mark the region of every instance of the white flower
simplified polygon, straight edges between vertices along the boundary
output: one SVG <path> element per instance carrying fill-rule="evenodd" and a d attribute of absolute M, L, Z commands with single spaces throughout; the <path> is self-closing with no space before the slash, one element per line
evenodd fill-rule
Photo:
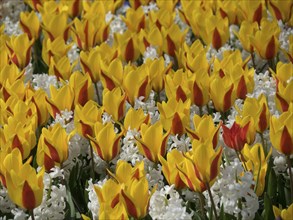
<path fill-rule="evenodd" d="M 42 89 L 46 92 L 49 97 L 50 97 L 50 87 L 51 85 L 57 88 L 58 86 L 58 84 L 56 76 L 52 76 L 47 74 L 33 74 L 33 78 L 32 83 L 35 90 Z"/>
<path fill-rule="evenodd" d="M 156 3 L 151 1 L 148 5 L 142 5 L 143 10 L 145 14 L 147 14 L 151 11 L 156 11 L 160 9 L 158 8 Z"/>
<path fill-rule="evenodd" d="M 156 164 L 152 162 L 145 158 L 144 161 L 145 161 L 144 165 L 145 164 L 146 177 L 149 183 L 149 187 L 150 189 L 156 186 L 160 189 L 164 186 L 164 181 L 163 183 L 164 177 L 162 174 L 162 166 L 159 164 L 158 163 L 156 167 Z"/>
<path fill-rule="evenodd" d="M 11 212 L 14 216 L 14 220 L 26 220 L 28 216 L 29 215 L 25 213 L 24 210 L 23 210 L 19 208 L 15 208 L 11 210 Z"/>
<path fill-rule="evenodd" d="M 177 133 L 174 137 L 174 135 L 170 135 L 170 139 L 174 142 L 171 145 L 170 149 L 167 151 L 170 151 L 175 148 L 180 151 L 185 152 L 186 152 L 190 149 L 191 145 L 191 141 L 189 137 L 186 135 L 182 135 L 178 140 L 178 135 Z"/>
<path fill-rule="evenodd" d="M 12 209 L 14 209 L 16 206 L 15 205 L 10 199 L 8 195 L 8 192 L 6 188 L 4 188 L 1 184 L 0 186 L 0 212 L 3 213 L 10 213 Z"/>
<path fill-rule="evenodd" d="M 74 129 L 74 124 L 72 120 L 73 118 L 73 113 L 70 109 L 70 111 L 66 109 L 65 110 L 61 110 L 61 115 L 57 113 L 55 119 L 50 126 L 52 126 L 57 123 L 58 123 L 64 128 L 68 131 L 66 132 L 69 133 Z M 68 123 L 70 122 L 72 121 L 72 123 Z M 66 129 L 69 128 L 71 129 Z"/>
<path fill-rule="evenodd" d="M 148 46 L 150 47 L 147 47 L 143 55 L 143 62 L 145 63 L 147 59 L 149 59 L 153 60 L 157 58 L 158 58 L 158 56 L 156 48 L 152 46 Z"/>

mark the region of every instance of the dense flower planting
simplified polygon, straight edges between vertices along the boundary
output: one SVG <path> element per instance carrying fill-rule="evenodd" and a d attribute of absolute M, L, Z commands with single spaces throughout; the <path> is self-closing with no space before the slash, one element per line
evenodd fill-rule
<path fill-rule="evenodd" d="M 54 1 L 36 0 L 13 1 L 3 0 L 1 4 L 0 52 L 0 219 L 213 219 L 293 219 L 293 2 L 289 0 L 263 0 L 247 1 L 217 0 L 101 0 L 97 1 L 65 0 Z"/>

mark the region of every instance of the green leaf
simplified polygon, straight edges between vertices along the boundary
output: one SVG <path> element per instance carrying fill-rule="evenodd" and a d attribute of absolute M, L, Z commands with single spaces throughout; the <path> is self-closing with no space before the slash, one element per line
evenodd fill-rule
<path fill-rule="evenodd" d="M 273 220 L 274 219 L 274 215 L 272 205 L 272 203 L 267 193 L 265 193 L 264 196 L 264 220 L 271 220 L 271 219 Z"/>
<path fill-rule="evenodd" d="M 277 182 L 278 197 L 277 198 L 278 201 L 277 202 L 283 206 L 281 207 L 286 207 L 286 202 L 285 187 L 285 180 L 283 176 L 284 175 L 279 175 L 277 179 L 278 179 Z"/>
<path fill-rule="evenodd" d="M 277 194 L 277 177 L 274 170 L 275 169 L 271 169 L 271 170 L 269 174 L 268 183 L 267 193 L 268 195 L 272 200 L 274 203 L 274 198 L 276 198 Z"/>

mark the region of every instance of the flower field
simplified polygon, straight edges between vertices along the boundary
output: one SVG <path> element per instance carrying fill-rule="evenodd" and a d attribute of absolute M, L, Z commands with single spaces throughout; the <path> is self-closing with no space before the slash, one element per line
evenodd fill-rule
<path fill-rule="evenodd" d="M 241 1 L 223 0 L 57 0 L 2 0 L 0 6 L 0 219 L 28 219 L 32 220 L 57 219 L 123 219 L 170 220 L 226 219 L 293 220 L 293 0 L 245 0 Z"/>

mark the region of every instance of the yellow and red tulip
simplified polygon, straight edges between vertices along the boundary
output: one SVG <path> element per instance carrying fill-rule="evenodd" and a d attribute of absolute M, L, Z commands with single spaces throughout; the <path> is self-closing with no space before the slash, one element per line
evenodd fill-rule
<path fill-rule="evenodd" d="M 171 133 L 172 134 L 177 135 L 175 134 L 181 135 L 185 133 L 185 127 L 187 127 L 189 123 L 190 107 L 190 101 L 189 99 L 183 103 L 181 99 L 177 102 L 175 98 L 172 98 L 167 101 L 169 102 L 158 103 L 158 107 L 160 114 L 160 120 L 162 123 L 165 131 L 170 131 Z"/>
<path fill-rule="evenodd" d="M 129 2 L 130 6 L 136 10 L 138 8 L 142 5 L 146 5 L 150 3 L 149 2 L 152 0 L 129 0 Z"/>
<path fill-rule="evenodd" d="M 62 57 L 55 62 L 54 58 L 53 60 L 52 58 L 49 67 L 49 75 L 55 75 L 60 82 L 61 78 L 63 80 L 69 80 L 70 77 L 73 71 L 73 69 L 76 64 L 76 62 L 71 65 L 70 62 L 69 58 L 67 56 L 63 56 L 65 57 Z"/>
<path fill-rule="evenodd" d="M 116 175 L 115 177 L 119 183 L 123 183 L 128 184 L 126 183 L 133 181 L 131 180 L 136 179 L 138 180 L 142 178 L 145 178 L 146 174 L 145 173 L 144 163 L 143 161 L 139 162 L 137 162 L 133 168 L 128 162 L 121 160 L 119 160 L 116 167 Z"/>
<path fill-rule="evenodd" d="M 176 149 L 173 149 L 173 150 L 167 153 L 167 160 L 165 160 L 160 154 L 159 156 L 159 160 L 162 165 L 162 170 L 165 177 L 168 182 L 169 186 L 170 185 L 174 184 L 176 189 L 181 189 L 186 187 L 186 185 L 182 179 L 181 178 L 179 172 L 176 167 L 177 166 L 179 166 L 185 159 L 182 153 Z"/>
<path fill-rule="evenodd" d="M 150 21 L 153 25 L 154 23 L 161 31 L 161 28 L 162 26 L 166 28 L 168 28 L 172 25 L 175 18 L 175 13 L 170 11 L 168 11 L 165 7 L 160 9 L 156 11 L 150 11 L 149 16 Z M 172 1 L 168 1 L 168 3 L 170 2 Z M 167 3 L 166 1 L 165 3 Z"/>
<path fill-rule="evenodd" d="M 29 164 L 31 160 L 30 158 L 24 165 L 22 161 L 21 153 L 16 149 L 9 154 L 5 158 L 3 162 L 6 170 L 5 179 L 6 177 L 6 184 L 8 192 L 9 198 L 16 204 L 22 208 L 32 210 L 41 204 L 43 195 L 43 189 L 44 187 L 43 182 L 44 168 L 38 173 L 36 173 L 36 170 Z"/>
<path fill-rule="evenodd" d="M 269 0 L 267 1 L 268 5 L 268 8 L 271 13 L 275 18 L 277 20 L 281 20 L 285 23 L 289 21 L 292 16 L 292 12 L 293 2 L 289 1 L 275 0 Z"/>
<path fill-rule="evenodd" d="M 249 2 L 245 1 L 241 1 L 238 3 L 240 8 L 239 12 L 240 11 L 241 12 L 244 19 L 247 20 L 251 22 L 256 22 L 259 24 L 261 23 L 261 19 L 267 16 L 265 2 L 264 0 L 259 0 L 261 1 L 255 1 Z"/>
<path fill-rule="evenodd" d="M 112 90 L 111 91 L 106 88 L 103 91 L 103 107 L 106 112 L 112 116 L 114 120 L 119 121 L 124 118 L 125 114 L 126 96 L 125 92 L 120 88 L 118 87 L 119 88 L 115 88 Z"/>
<path fill-rule="evenodd" d="M 160 122 L 156 122 L 156 123 L 152 125 L 143 124 L 142 123 L 140 132 L 141 134 L 141 138 L 137 138 L 137 143 L 140 153 L 141 153 L 151 161 L 154 162 L 158 162 L 159 155 L 164 156 L 165 156 L 166 152 L 168 138 L 170 132 L 168 132 L 164 134 L 163 131 L 163 126 Z"/>
<path fill-rule="evenodd" d="M 20 15 L 20 19 L 19 23 L 21 27 L 26 34 L 28 34 L 29 39 L 32 40 L 33 38 L 36 39 L 39 37 L 40 33 L 40 23 L 39 19 L 34 11 L 29 12 L 21 12 Z"/>
<path fill-rule="evenodd" d="M 86 138 L 87 138 L 87 135 L 92 136 L 94 136 L 94 125 L 96 121 L 102 122 L 102 115 L 103 109 L 98 107 L 97 103 L 91 100 L 89 100 L 84 106 L 78 105 L 75 107 L 74 116 L 74 124 L 78 134 Z"/>
<path fill-rule="evenodd" d="M 82 51 L 80 53 L 80 61 L 83 72 L 83 73 L 88 74 L 89 74 L 93 82 L 96 83 L 100 80 L 101 66 L 100 64 L 101 60 L 101 56 L 98 50 L 94 49 L 92 49 L 88 52 Z"/>
<path fill-rule="evenodd" d="M 47 108 L 46 101 L 47 95 L 45 91 L 40 89 L 40 90 L 35 91 L 33 95 L 29 100 L 36 106 L 37 115 L 38 119 L 38 125 L 45 125 L 47 122 L 49 118 L 49 113 Z"/>
<path fill-rule="evenodd" d="M 74 1 L 61 0 L 61 3 L 65 4 L 68 8 L 67 12 L 72 18 L 75 17 L 79 16 L 81 13 L 83 8 L 82 5 L 83 5 L 81 0 L 72 0 Z"/>
<path fill-rule="evenodd" d="M 293 122 L 292 124 L 293 118 L 293 104 L 290 104 L 288 111 L 284 112 L 278 117 L 272 116 L 270 122 L 270 139 L 273 146 L 274 147 L 280 152 L 288 156 L 289 156 L 293 154 Z"/>
<path fill-rule="evenodd" d="M 47 171 L 48 171 L 55 166 L 62 166 L 62 163 L 66 161 L 68 157 L 68 136 L 64 128 L 58 123 L 47 129 L 48 128 L 43 128 L 39 139 L 37 151 L 37 162 L 39 166 L 44 166 L 46 170 Z"/>
<path fill-rule="evenodd" d="M 11 36 L 10 40 L 5 42 L 9 52 L 9 56 L 12 62 L 16 64 L 20 69 L 22 69 L 28 65 L 30 61 L 31 55 L 31 48 L 34 42 L 34 38 L 30 40 L 27 34 L 20 34 L 22 35 L 15 36 Z"/>
<path fill-rule="evenodd" d="M 141 127 L 142 124 L 149 124 L 150 120 L 150 116 L 149 114 L 145 115 L 143 110 L 140 108 L 136 110 L 134 108 L 130 107 L 127 112 L 124 119 L 124 123 L 123 124 L 126 131 L 129 129 L 134 130 L 135 130 L 139 131 Z"/>
<path fill-rule="evenodd" d="M 124 21 L 128 28 L 131 32 L 137 32 L 137 34 L 140 30 L 145 28 L 146 22 L 146 17 L 145 15 L 142 7 L 138 7 L 137 9 L 129 8 L 126 13 L 125 17 L 121 17 L 123 21 Z"/>
<path fill-rule="evenodd" d="M 105 64 L 105 62 L 101 60 L 101 69 L 102 67 L 101 76 L 101 81 L 103 85 L 103 87 L 109 89 L 107 90 L 111 90 L 117 87 L 122 86 L 124 72 L 122 62 L 119 58 L 115 58 L 114 60 L 109 63 L 109 65 Z"/>
<path fill-rule="evenodd" d="M 249 52 L 252 53 L 254 52 L 254 47 L 251 42 L 250 37 L 250 36 L 254 36 L 256 32 L 258 29 L 258 24 L 257 22 L 253 22 L 253 23 L 249 21 L 245 20 L 241 23 L 241 25 L 239 31 L 240 32 L 235 33 L 236 35 L 240 41 L 243 48 L 244 49 Z"/>
<path fill-rule="evenodd" d="M 115 158 L 119 153 L 120 149 L 120 144 L 121 146 L 120 140 L 122 136 L 123 131 L 119 132 L 121 133 L 116 134 L 114 130 L 114 125 L 111 123 L 106 123 L 104 126 L 101 122 L 96 122 L 94 126 L 94 137 L 88 135 L 88 137 L 91 141 L 91 145 L 97 155 L 103 160 L 109 162 Z"/>

